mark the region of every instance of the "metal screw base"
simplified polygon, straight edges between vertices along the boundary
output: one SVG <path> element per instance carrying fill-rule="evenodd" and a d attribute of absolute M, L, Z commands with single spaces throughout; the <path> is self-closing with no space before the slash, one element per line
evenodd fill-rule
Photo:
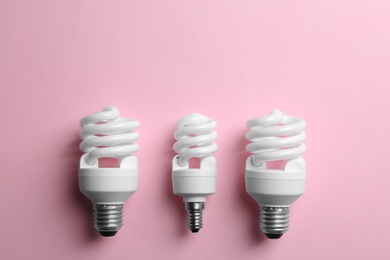
<path fill-rule="evenodd" d="M 277 207 L 261 206 L 260 204 L 260 226 L 259 226 L 262 231 L 268 238 L 273 239 L 278 239 L 288 230 L 289 226 L 289 215 L 290 207 Z"/>
<path fill-rule="evenodd" d="M 203 226 L 203 222 L 202 213 L 205 207 L 204 202 L 189 202 L 185 203 L 185 209 L 187 210 L 188 216 L 188 226 L 192 233 L 197 233 L 202 227 Z"/>
<path fill-rule="evenodd" d="M 103 236 L 109 237 L 110 236 L 114 236 L 117 232 L 123 225 L 123 204 L 94 204 L 94 211 L 93 216 L 94 226 L 97 231 Z"/>

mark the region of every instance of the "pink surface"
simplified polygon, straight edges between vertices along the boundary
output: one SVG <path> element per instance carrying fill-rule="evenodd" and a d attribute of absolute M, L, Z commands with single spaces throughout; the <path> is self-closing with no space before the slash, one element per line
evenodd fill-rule
<path fill-rule="evenodd" d="M 173 1 L 31 1 L 1 0 L 0 5 L 0 108 L 2 138 L 0 183 L 1 211 L 0 259 L 388 259 L 390 255 L 390 195 L 388 170 L 390 82 L 390 5 L 389 1 Z M 266 114 L 273 108 L 279 108 L 286 114 L 300 116 L 307 121 L 307 152 L 304 156 L 307 163 L 308 176 L 306 193 L 292 206 L 291 229 L 278 241 L 267 240 L 258 228 L 258 206 L 245 192 L 244 177 L 246 120 Z M 101 238 L 91 225 L 92 205 L 78 190 L 77 176 L 80 139 L 78 135 L 80 117 L 115 104 L 122 112 L 122 116 L 138 119 L 141 124 L 138 156 L 140 165 L 139 191 L 125 205 L 125 224 L 116 237 Z M 173 195 L 170 177 L 173 137 L 176 120 L 190 112 L 200 112 L 216 120 L 218 124 L 218 178 L 217 193 L 208 199 L 204 216 L 204 227 L 199 234 L 192 235 L 186 228 L 184 207 L 180 198 Z"/>

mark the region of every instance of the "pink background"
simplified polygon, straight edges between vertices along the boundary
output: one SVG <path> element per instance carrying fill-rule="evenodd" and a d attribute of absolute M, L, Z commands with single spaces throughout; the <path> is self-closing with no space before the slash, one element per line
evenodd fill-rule
<path fill-rule="evenodd" d="M 261 1 L 74 1 L 40 1 L 0 0 L 0 7 L 1 164 L 0 181 L 1 212 L 0 259 L 388 259 L 390 255 L 390 187 L 389 161 L 390 47 L 390 1 Z M 258 205 L 245 193 L 244 178 L 246 120 L 265 114 L 277 107 L 287 114 L 302 117 L 307 121 L 306 159 L 308 176 L 306 193 L 292 206 L 291 228 L 279 241 L 268 240 L 258 229 Z M 98 111 L 111 104 L 120 108 L 123 116 L 137 119 L 141 122 L 138 158 L 140 165 L 139 190 L 128 201 L 125 208 L 125 224 L 115 238 L 101 238 L 92 227 L 92 205 L 78 190 L 77 171 L 80 154 L 79 121 L 82 116 Z M 208 199 L 204 216 L 204 228 L 194 236 L 186 228 L 184 207 L 180 198 L 173 195 L 170 177 L 173 137 L 176 120 L 191 112 L 201 112 L 218 122 L 218 177 L 217 193 Z"/>

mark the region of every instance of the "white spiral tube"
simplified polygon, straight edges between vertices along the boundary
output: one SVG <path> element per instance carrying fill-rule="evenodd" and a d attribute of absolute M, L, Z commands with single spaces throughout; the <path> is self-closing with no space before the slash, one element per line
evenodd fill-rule
<path fill-rule="evenodd" d="M 263 161 L 273 161 L 291 159 L 299 157 L 305 152 L 306 148 L 303 142 L 305 140 L 306 136 L 303 130 L 307 123 L 302 119 L 284 115 L 280 110 L 273 110 L 269 115 L 249 120 L 246 125 L 249 130 L 245 137 L 252 142 L 246 146 L 247 151 L 253 153 L 252 162 L 255 166 L 260 166 Z"/>
<path fill-rule="evenodd" d="M 174 145 L 174 150 L 180 154 L 178 160 L 178 164 L 182 166 L 186 165 L 190 159 L 194 157 L 203 158 L 211 155 L 218 150 L 218 146 L 213 142 L 217 139 L 217 134 L 214 130 L 217 125 L 215 121 L 201 114 L 194 113 L 186 116 L 181 119 L 177 122 L 177 129 L 174 134 L 174 136 L 177 141 Z"/>
<path fill-rule="evenodd" d="M 99 158 L 106 157 L 123 159 L 139 150 L 139 145 L 134 143 L 135 140 L 139 139 L 139 133 L 133 131 L 139 126 L 139 122 L 134 120 L 119 117 L 120 115 L 119 110 L 113 106 L 107 106 L 100 112 L 83 117 L 80 122 L 81 129 L 80 136 L 83 140 L 80 145 L 80 149 L 87 154 L 86 161 L 89 164 L 94 164 Z"/>

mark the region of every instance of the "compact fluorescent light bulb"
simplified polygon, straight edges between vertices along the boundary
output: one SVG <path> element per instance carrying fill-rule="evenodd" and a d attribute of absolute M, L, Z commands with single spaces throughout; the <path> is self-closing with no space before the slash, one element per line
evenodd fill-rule
<path fill-rule="evenodd" d="M 217 137 L 217 133 L 213 130 L 217 127 L 215 121 L 203 115 L 194 113 L 184 117 L 177 122 L 178 129 L 175 131 L 174 136 L 177 141 L 174 145 L 174 150 L 179 154 L 174 157 L 172 163 L 172 181 L 174 195 L 182 196 L 188 215 L 188 227 L 194 233 L 198 232 L 202 227 L 203 222 L 202 218 L 202 214 L 207 196 L 215 193 L 216 189 L 216 179 L 217 175 L 216 164 L 216 159 L 211 155 L 217 151 L 217 146 L 214 142 Z M 196 157 L 200 159 L 200 168 L 190 168 L 189 164 L 189 160 Z"/>
<path fill-rule="evenodd" d="M 296 117 L 284 116 L 280 110 L 273 110 L 269 115 L 250 120 L 246 123 L 249 130 L 246 136 L 251 143 L 247 145 L 247 150 L 254 154 L 246 160 L 246 173 L 245 178 L 247 191 L 258 203 L 260 207 L 260 228 L 267 237 L 273 239 L 278 239 L 288 230 L 289 222 L 290 207 L 293 202 L 304 193 L 306 177 L 306 171 L 305 162 L 301 155 L 307 149 L 303 143 L 306 137 L 303 131 L 306 125 L 305 121 Z M 286 159 L 286 164 L 284 170 L 276 169 L 270 169 L 267 165 L 266 161 L 280 161 Z"/>
<path fill-rule="evenodd" d="M 139 133 L 134 131 L 139 125 L 138 121 L 122 118 L 119 117 L 119 110 L 113 106 L 109 106 L 104 108 L 101 112 L 89 115 L 81 119 L 80 124 L 82 128 L 80 136 L 83 140 L 79 147 L 85 154 L 80 158 L 79 181 L 80 191 L 91 200 L 94 206 L 94 212 L 93 217 L 95 229 L 103 236 L 114 236 L 123 224 L 123 206 L 126 200 L 137 190 L 138 182 L 138 163 L 137 158 L 132 154 L 139 150 L 138 145 L 133 142 L 139 138 Z M 119 168 L 99 168 L 99 158 L 107 158 L 119 158 Z"/>

